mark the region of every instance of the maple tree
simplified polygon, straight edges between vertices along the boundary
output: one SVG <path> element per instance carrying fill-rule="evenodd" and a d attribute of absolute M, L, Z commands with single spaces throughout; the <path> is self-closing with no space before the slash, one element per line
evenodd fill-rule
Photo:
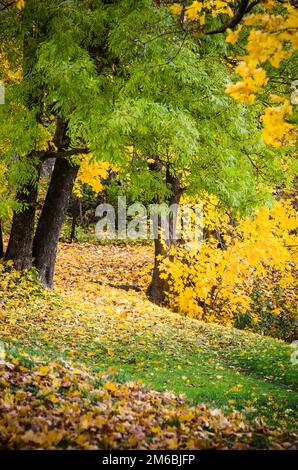
<path fill-rule="evenodd" d="M 173 249 L 172 256 L 164 261 L 164 276 L 170 279 L 169 300 L 174 308 L 193 317 L 228 325 L 246 325 L 257 331 L 281 337 L 286 340 L 294 340 L 297 334 L 297 322 L 298 314 L 296 305 L 297 273 L 297 213 L 292 199 L 276 201 L 272 208 L 260 207 L 253 217 L 245 218 L 231 225 L 231 216 L 227 213 L 222 213 L 218 207 L 218 200 L 213 198 L 204 204 L 204 224 L 205 236 L 202 243 L 196 243 L 191 246 L 179 246 Z"/>

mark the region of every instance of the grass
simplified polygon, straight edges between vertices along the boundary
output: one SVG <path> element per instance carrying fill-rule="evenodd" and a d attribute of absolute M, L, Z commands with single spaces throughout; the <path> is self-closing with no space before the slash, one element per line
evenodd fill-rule
<path fill-rule="evenodd" d="M 139 381 L 158 391 L 169 390 L 177 394 L 185 393 L 191 403 L 203 402 L 213 407 L 229 410 L 239 409 L 250 419 L 263 416 L 269 424 L 281 425 L 285 427 L 294 427 L 297 419 L 297 374 L 290 360 L 291 349 L 284 343 L 249 333 L 206 324 L 195 320 L 185 319 L 177 315 L 155 307 L 154 317 L 145 324 L 143 318 L 135 313 L 132 318 L 127 317 L 124 329 L 116 327 L 110 331 L 105 329 L 109 321 L 113 323 L 113 319 L 99 312 L 95 312 L 67 309 L 67 318 L 71 312 L 71 326 L 77 321 L 80 325 L 76 336 L 65 331 L 65 315 L 58 316 L 62 309 L 52 310 L 54 331 L 49 334 L 40 324 L 32 333 L 32 325 L 27 335 L 24 331 L 21 339 L 9 337 L 8 342 L 16 355 L 19 348 L 31 357 L 37 357 L 46 363 L 55 359 L 70 359 L 76 363 L 86 365 L 100 378 L 102 373 L 109 371 L 112 380 L 118 382 Z M 143 300 L 142 312 L 147 301 Z M 83 318 L 86 322 L 84 330 Z"/>
<path fill-rule="evenodd" d="M 26 282 L 9 289 L 0 301 L 2 308 L 2 340 L 13 355 L 23 354 L 48 364 L 51 360 L 66 359 L 88 368 L 100 383 L 103 376 L 120 383 L 131 381 L 141 382 L 158 391 L 168 390 L 177 394 L 184 393 L 191 404 L 204 403 L 214 408 L 220 408 L 225 411 L 240 410 L 249 419 L 263 419 L 270 425 L 292 429 L 296 426 L 298 397 L 297 388 L 297 367 L 291 363 L 290 357 L 293 351 L 288 344 L 252 333 L 202 322 L 173 313 L 150 303 L 142 292 L 126 291 L 97 283 L 92 274 L 84 274 L 84 266 L 78 262 L 80 276 L 72 278 L 73 286 L 63 274 L 67 268 L 67 263 L 58 267 L 57 279 L 59 292 L 52 293 L 40 291 L 34 284 Z"/>

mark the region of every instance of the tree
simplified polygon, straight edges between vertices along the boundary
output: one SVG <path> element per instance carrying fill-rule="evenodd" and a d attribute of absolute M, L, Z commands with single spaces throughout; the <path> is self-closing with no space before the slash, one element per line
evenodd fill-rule
<path fill-rule="evenodd" d="M 253 188 L 265 189 L 265 181 L 273 183 L 281 177 L 282 167 L 289 169 L 294 163 L 284 154 L 277 159 L 275 154 L 265 151 L 257 136 L 259 106 L 251 119 L 247 113 L 242 122 L 241 115 L 246 109 L 227 112 L 227 103 L 209 110 L 197 107 L 187 92 L 187 86 L 192 87 L 193 94 L 204 101 L 208 88 L 205 83 L 203 89 L 199 89 L 198 84 L 201 78 L 198 63 L 192 68 L 191 53 L 195 48 L 189 39 L 190 34 L 199 45 L 195 52 L 202 56 L 211 44 L 219 51 L 217 57 L 210 55 L 207 60 L 215 60 L 219 71 L 223 57 L 228 64 L 229 59 L 221 38 L 214 37 L 227 31 L 227 42 L 234 43 L 243 26 L 249 36 L 247 51 L 253 56 L 254 62 L 248 55 L 247 66 L 242 61 L 235 71 L 239 72 L 243 66 L 250 77 L 243 85 L 229 85 L 226 90 L 231 96 L 236 97 L 230 90 L 246 88 L 249 83 L 248 99 L 239 100 L 250 103 L 254 101 L 253 93 L 260 92 L 268 81 L 265 70 L 257 66 L 256 58 L 263 62 L 269 59 L 276 68 L 282 60 L 290 59 L 296 46 L 294 31 L 296 12 L 288 2 L 280 8 L 282 16 L 276 17 L 272 12 L 278 3 L 245 1 L 235 2 L 186 2 L 174 3 L 171 7 L 173 14 L 178 16 L 178 24 L 185 36 L 181 47 L 175 28 L 149 36 L 142 22 L 134 33 L 139 46 L 146 51 L 147 65 L 143 58 L 138 61 L 135 47 L 131 54 L 132 60 L 131 75 L 124 88 L 129 92 L 115 107 L 111 119 L 112 132 L 120 136 L 116 121 L 121 122 L 121 127 L 127 146 L 132 146 L 136 149 L 132 164 L 139 174 L 130 178 L 132 187 L 139 180 L 143 201 L 152 189 L 152 177 L 141 177 L 142 165 L 136 163 L 140 157 L 153 159 L 156 163 L 159 199 L 165 198 L 169 203 L 178 201 L 184 191 L 197 192 L 204 190 L 218 195 L 223 202 L 242 211 L 256 201 L 256 194 L 252 195 Z M 266 126 L 262 134 L 265 143 L 277 147 L 294 142 L 289 133 L 294 127 L 283 120 L 292 113 L 288 101 L 279 108 L 267 108 L 262 119 Z M 159 239 L 155 241 L 155 264 L 152 283 L 148 291 L 153 299 L 159 303 L 164 300 L 166 281 L 160 277 L 159 260 L 169 252 L 173 241 L 168 239 L 162 244 Z M 256 28 L 267 26 L 270 46 L 265 55 L 258 55 L 258 50 L 262 49 L 255 30 L 249 32 L 250 27 Z M 224 154 L 221 159 L 209 152 L 213 142 L 220 142 L 221 151 L 231 151 L 229 156 Z M 174 115 L 177 110 L 185 117 L 182 127 L 177 114 L 171 123 L 171 133 L 168 137 L 167 115 Z M 173 55 L 163 61 L 165 42 L 171 44 Z M 128 19 L 125 15 L 122 29 L 132 32 L 136 23 L 131 22 L 127 28 Z M 170 192 L 170 196 L 160 190 L 160 176 L 162 172 L 165 185 Z M 118 50 L 123 47 L 129 54 L 129 49 L 116 35 Z M 275 38 L 274 26 L 277 20 L 282 29 Z M 180 69 L 177 74 L 169 72 L 172 62 Z M 219 72 L 210 68 L 206 75 L 217 77 Z M 133 91 L 134 96 L 139 97 L 139 101 L 129 102 L 129 94 Z M 218 84 L 218 91 L 229 75 L 225 73 Z M 200 154 L 202 146 L 208 156 L 205 161 Z M 181 59 L 183 55 L 186 67 L 181 69 Z M 294 172 L 289 172 L 285 179 L 291 180 Z M 283 91 L 289 90 L 290 83 L 286 83 Z M 203 142 L 198 135 L 203 133 L 206 137 Z M 264 10 L 270 10 L 269 18 L 264 14 Z M 160 74 L 154 72 L 155 67 L 160 67 Z M 163 35 L 169 35 L 169 39 L 163 41 Z M 235 121 L 230 125 L 232 113 Z M 186 85 L 183 81 L 184 70 Z M 182 129 L 187 130 L 184 136 Z M 149 120 L 155 124 L 150 126 Z M 250 139 L 243 136 L 248 134 Z M 232 31 L 237 27 L 237 32 Z M 267 93 L 272 91 L 272 86 Z"/>
<path fill-rule="evenodd" d="M 175 40 L 171 45 L 171 52 L 176 60 L 163 63 L 168 47 L 168 42 L 158 38 L 147 45 L 145 58 L 126 46 L 126 62 L 130 51 L 130 66 L 122 86 L 121 91 L 101 134 L 103 140 L 101 153 L 107 156 L 114 163 L 119 163 L 126 153 L 126 162 L 119 171 L 119 177 L 125 184 L 122 188 L 130 199 L 144 203 L 178 203 L 184 194 L 201 194 L 205 192 L 217 195 L 223 204 L 243 214 L 266 199 L 271 183 L 282 179 L 282 160 L 262 142 L 255 110 L 233 101 L 226 95 L 223 85 L 231 76 L 230 68 L 221 60 L 225 46 L 224 40 L 220 38 L 198 46 L 193 38 L 186 38 L 182 50 Z M 176 242 L 171 232 L 163 242 L 159 236 L 155 241 L 155 265 L 149 295 L 157 303 L 163 303 L 168 282 L 160 276 L 160 265 Z M 124 47 L 116 35 L 119 50 Z M 132 32 L 132 23 L 126 30 Z M 124 29 L 120 22 L 119 28 Z"/>
<path fill-rule="evenodd" d="M 220 88 L 229 75 L 223 72 L 226 48 L 222 37 L 216 35 L 236 26 L 255 6 L 257 2 L 205 2 L 209 30 L 199 15 L 203 7 L 199 2 L 184 2 L 172 6 L 173 14 L 169 14 L 169 1 L 132 0 L 63 2 L 51 0 L 45 3 L 33 0 L 4 3 L 0 16 L 1 34 L 1 52 L 9 62 L 8 70 L 21 70 L 21 76 L 7 85 L 6 105 L 1 110 L 1 137 L 8 145 L 1 157 L 9 164 L 14 180 L 19 205 L 23 208 L 14 219 L 10 246 L 17 246 L 17 250 L 9 250 L 7 254 L 19 268 L 30 266 L 28 260 L 32 258 L 35 197 L 40 164 L 47 158 L 53 157 L 57 159 L 46 201 L 37 230 L 33 250 L 36 256 L 35 262 L 43 284 L 51 286 L 58 240 L 70 194 L 78 167 L 73 157 L 91 152 L 95 160 L 110 159 L 124 172 L 129 162 L 135 182 L 151 188 L 149 193 L 165 200 L 171 198 L 177 184 L 171 187 L 171 181 L 177 180 L 191 192 L 199 188 L 217 192 L 225 201 L 233 202 L 243 187 L 243 175 L 249 175 L 246 193 L 236 203 L 246 205 L 253 198 L 250 177 L 259 171 L 259 158 L 263 151 L 253 147 L 253 157 L 248 147 L 245 152 L 239 148 L 246 131 L 244 108 L 235 104 L 235 111 L 240 120 L 231 125 L 230 103 L 206 84 L 211 72 Z M 208 48 L 214 69 L 201 72 L 202 62 L 198 59 Z M 159 173 L 147 166 L 148 157 L 163 165 Z M 249 117 L 248 128 L 255 133 L 257 120 Z M 237 147 L 237 156 L 232 158 L 227 149 L 230 144 Z M 137 149 L 136 157 L 129 161 L 129 145 Z M 217 155 L 219 142 L 226 149 L 221 156 Z M 194 91 L 198 92 L 204 104 L 194 99 Z M 272 154 L 268 163 L 278 166 Z M 216 112 L 219 117 L 216 124 L 211 124 Z M 26 237 L 17 239 L 19 231 L 26 233 Z M 198 126 L 198 120 L 203 116 L 204 125 Z M 48 225 L 47 221 L 56 219 L 56 224 Z M 206 103 L 206 96 L 210 98 L 212 105 Z M 261 166 L 267 166 L 261 156 Z M 220 132 L 228 124 L 227 132 Z"/>
<path fill-rule="evenodd" d="M 46 4 L 33 0 L 17 3 L 15 8 L 12 2 L 2 9 L 0 20 L 2 28 L 1 45 L 5 57 L 10 57 L 9 69 L 12 70 L 21 63 L 21 79 L 7 83 L 6 96 L 6 104 L 1 108 L 2 119 L 1 138 L 8 143 L 1 156 L 9 165 L 18 203 L 18 211 L 14 216 L 6 259 L 12 259 L 17 269 L 29 268 L 32 264 L 32 254 L 35 254 L 35 261 L 42 283 L 46 286 L 52 286 L 52 277 L 58 240 L 69 198 L 79 166 L 72 163 L 73 156 L 89 152 L 84 134 L 88 121 L 88 114 L 91 104 L 95 107 L 102 104 L 100 85 L 101 81 L 91 52 L 92 47 L 101 50 L 102 35 L 97 40 L 94 31 L 104 31 L 104 15 L 100 15 L 100 9 L 93 11 L 88 2 L 80 3 L 82 11 L 78 10 L 78 4 L 71 6 L 52 0 Z M 47 197 L 38 226 L 33 246 L 35 210 L 40 165 L 45 159 L 53 157 L 57 159 Z M 80 22 L 79 35 L 72 27 L 71 19 Z M 87 30 L 90 35 L 89 42 L 83 43 Z M 48 73 L 48 64 L 54 62 L 51 73 Z M 23 140 L 18 139 L 20 135 L 24 136 Z"/>
<path fill-rule="evenodd" d="M 200 244 L 175 247 L 172 257 L 165 260 L 162 267 L 163 277 L 172 279 L 167 294 L 171 307 L 192 317 L 222 324 L 249 328 L 263 334 L 269 334 L 291 342 L 297 335 L 297 303 L 295 293 L 297 287 L 298 235 L 297 211 L 294 206 L 297 200 L 297 195 L 291 191 L 281 191 L 282 197 L 270 206 L 258 208 L 252 216 L 236 219 L 237 223 L 232 225 L 229 212 L 223 211 L 217 198 L 209 196 L 205 198 L 203 206 L 205 235 Z"/>

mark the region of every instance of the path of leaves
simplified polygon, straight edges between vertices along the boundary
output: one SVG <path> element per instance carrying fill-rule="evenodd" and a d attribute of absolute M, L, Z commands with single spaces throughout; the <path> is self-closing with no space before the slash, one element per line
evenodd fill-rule
<path fill-rule="evenodd" d="M 99 294 L 96 285 L 111 285 L 122 289 L 141 290 L 145 290 L 150 280 L 150 271 L 153 266 L 154 259 L 152 247 L 147 245 L 123 246 L 87 244 L 64 244 L 60 246 L 57 266 L 56 271 L 56 286 L 61 288 L 63 291 L 78 290 L 82 289 L 84 297 L 86 297 L 86 283 L 90 283 L 92 293 Z"/>
<path fill-rule="evenodd" d="M 157 392 L 139 383 L 118 383 L 116 364 L 135 368 L 135 377 L 144 379 L 161 377 L 163 389 L 167 386 L 170 370 L 173 377 L 191 389 L 198 390 L 205 371 L 215 393 L 221 386 L 230 387 L 230 382 L 225 385 L 225 373 L 233 374 L 231 394 L 237 394 L 243 385 L 238 381 L 241 367 L 251 368 L 253 376 L 247 379 L 247 385 L 252 392 L 253 400 L 262 399 L 273 413 L 279 413 L 280 402 L 289 397 L 294 400 L 293 389 L 295 378 L 291 368 L 285 366 L 289 361 L 289 348 L 280 342 L 217 326 L 211 326 L 170 312 L 154 305 L 147 300 L 144 293 L 148 280 L 152 256 L 150 247 L 117 247 L 89 245 L 65 245 L 60 248 L 56 280 L 56 293 L 42 291 L 31 274 L 22 279 L 7 267 L 0 266 L 0 322 L 2 338 L 5 348 L 0 369 L 0 448 L 149 448 L 293 448 L 297 437 L 294 431 L 287 432 L 281 418 L 280 425 L 269 428 L 262 419 L 249 423 L 243 415 L 237 412 L 221 411 L 212 406 L 190 406 L 183 397 L 166 392 Z M 263 376 L 265 368 L 269 388 L 261 398 L 254 392 L 256 382 Z M 139 288 L 142 292 L 122 290 L 124 286 Z M 272 400 L 272 393 L 280 393 L 279 402 Z M 262 362 L 269 349 L 267 364 Z M 188 374 L 192 369 L 193 374 L 191 383 Z"/>

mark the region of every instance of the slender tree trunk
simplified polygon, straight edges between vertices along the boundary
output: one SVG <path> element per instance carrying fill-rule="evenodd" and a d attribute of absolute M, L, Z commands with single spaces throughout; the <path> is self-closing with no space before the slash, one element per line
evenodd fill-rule
<path fill-rule="evenodd" d="M 32 266 L 32 253 L 34 232 L 35 216 L 37 197 L 37 184 L 32 183 L 27 185 L 20 190 L 17 195 L 17 199 L 23 206 L 22 211 L 14 213 L 9 241 L 5 257 L 6 260 L 12 260 L 16 270 L 21 271 L 25 269 L 30 269 Z"/>
<path fill-rule="evenodd" d="M 73 215 L 72 218 L 71 232 L 70 237 L 70 242 L 73 243 L 76 237 L 76 231 L 77 217 L 78 219 L 77 215 Z"/>
<path fill-rule="evenodd" d="M 34 239 L 33 250 L 34 264 L 38 271 L 41 282 L 44 287 L 52 288 L 53 284 L 54 270 L 59 239 L 68 206 L 74 183 L 79 167 L 70 163 L 65 158 L 57 158 L 41 216 L 39 220 Z"/>
<path fill-rule="evenodd" d="M 159 229 L 158 232 L 158 237 L 154 240 L 155 250 L 155 260 L 151 283 L 147 293 L 150 299 L 155 303 L 159 305 L 164 304 L 166 300 L 166 294 L 169 287 L 168 280 L 161 277 L 162 272 L 161 267 L 163 260 L 168 256 L 171 249 L 176 243 L 175 230 L 175 225 L 173 217 L 170 214 L 169 223 L 169 234 L 167 239 L 163 240 Z M 169 205 L 175 204 L 179 204 L 181 198 L 182 192 L 179 179 L 171 174 L 167 168 L 166 180 L 172 191 L 172 195 L 168 202 Z M 160 229 L 160 219 L 158 225 Z"/>
<path fill-rule="evenodd" d="M 0 220 L 0 259 L 3 258 L 4 254 L 4 249 L 3 236 L 2 227 L 1 218 Z"/>
<path fill-rule="evenodd" d="M 147 292 L 150 299 L 155 303 L 159 305 L 164 304 L 166 297 L 166 293 L 168 289 L 168 283 L 166 279 L 161 279 L 161 272 L 160 268 L 162 261 L 166 256 L 166 250 L 159 236 L 158 238 L 154 240 L 155 253 L 154 254 L 155 258 L 153 272 L 151 282 Z"/>
<path fill-rule="evenodd" d="M 71 205 L 72 222 L 70 238 L 70 242 L 72 243 L 76 238 L 76 228 L 78 219 L 81 218 L 82 211 L 80 199 L 74 196 Z"/>

